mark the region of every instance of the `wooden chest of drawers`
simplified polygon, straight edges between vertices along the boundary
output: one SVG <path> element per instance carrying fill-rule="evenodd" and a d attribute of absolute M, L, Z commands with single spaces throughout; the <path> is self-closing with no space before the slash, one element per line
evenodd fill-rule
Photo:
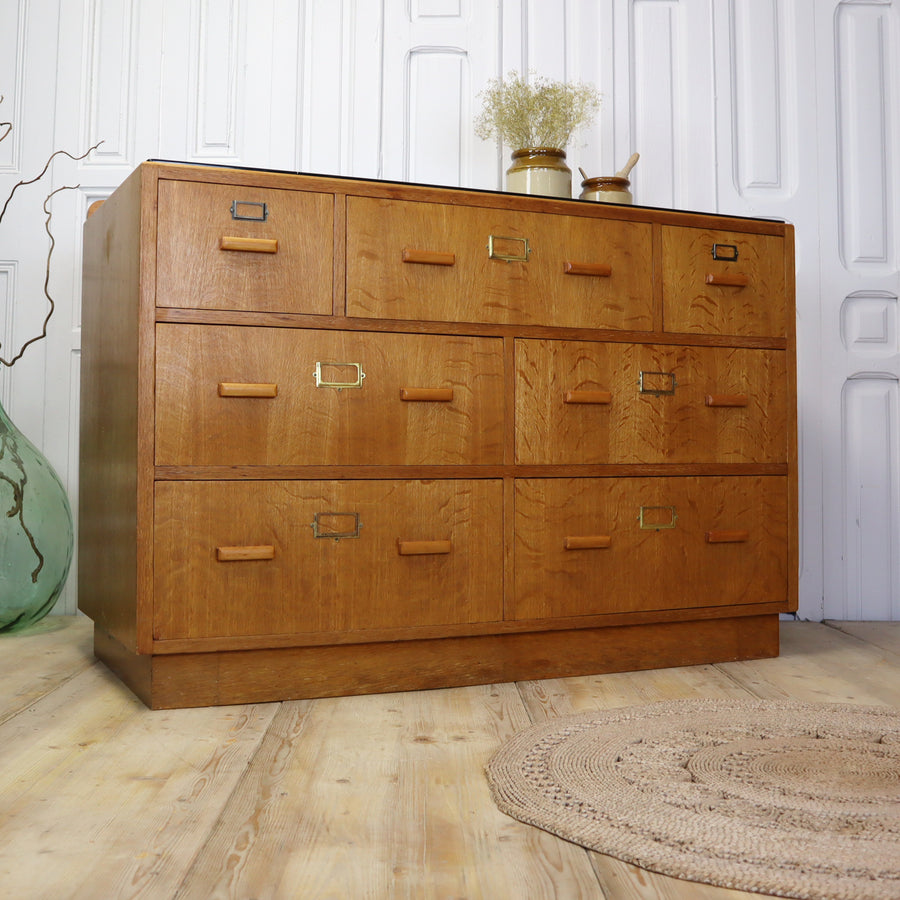
<path fill-rule="evenodd" d="M 146 162 L 89 218 L 85 226 L 79 584 L 80 608 L 95 621 L 95 651 L 151 707 L 221 704 L 436 687 L 712 662 L 778 654 L 778 614 L 797 608 L 797 491 L 792 228 L 777 222 L 410 185 Z"/>

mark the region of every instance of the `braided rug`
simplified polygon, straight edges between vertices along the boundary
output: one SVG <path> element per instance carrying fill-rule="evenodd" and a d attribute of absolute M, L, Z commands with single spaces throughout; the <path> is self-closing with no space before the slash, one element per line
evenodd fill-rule
<path fill-rule="evenodd" d="M 563 717 L 518 733 L 496 753 L 486 770 L 495 803 L 506 814 L 591 849 L 664 875 L 736 889 L 804 900 L 894 900 L 900 899 L 900 710 L 881 707 L 729 700 L 667 702 Z"/>

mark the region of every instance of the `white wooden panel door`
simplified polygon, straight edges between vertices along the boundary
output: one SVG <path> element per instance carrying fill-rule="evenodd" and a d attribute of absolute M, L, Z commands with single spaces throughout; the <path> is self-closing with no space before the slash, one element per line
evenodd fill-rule
<path fill-rule="evenodd" d="M 382 99 L 382 177 L 397 180 L 459 186 L 496 188 L 496 148 L 473 137 L 473 119 L 478 110 L 476 95 L 491 77 L 498 74 L 501 38 L 500 2 L 484 0 L 386 0 Z"/>
<path fill-rule="evenodd" d="M 821 86 L 834 85 L 834 90 L 820 94 L 819 123 L 822 208 L 822 250 L 819 268 L 823 347 L 821 426 L 824 466 L 823 492 L 824 616 L 839 619 L 900 619 L 900 314 L 900 276 L 898 272 L 900 207 L 900 4 L 887 0 L 846 0 L 817 7 L 816 27 Z"/>

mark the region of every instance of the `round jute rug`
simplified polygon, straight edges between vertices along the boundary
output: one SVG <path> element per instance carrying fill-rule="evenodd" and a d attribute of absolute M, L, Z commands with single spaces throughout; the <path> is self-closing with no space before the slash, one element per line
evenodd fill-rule
<path fill-rule="evenodd" d="M 900 710 L 881 707 L 726 700 L 668 702 L 564 717 L 520 732 L 498 751 L 486 769 L 494 801 L 506 814 L 581 845 L 664 875 L 747 891 L 808 900 L 898 900 L 900 896 Z"/>

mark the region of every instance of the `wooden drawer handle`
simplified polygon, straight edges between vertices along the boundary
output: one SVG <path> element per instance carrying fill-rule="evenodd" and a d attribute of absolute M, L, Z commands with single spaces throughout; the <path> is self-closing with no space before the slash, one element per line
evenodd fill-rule
<path fill-rule="evenodd" d="M 750 280 L 747 275 L 739 274 L 710 273 L 706 275 L 706 283 L 710 285 L 722 286 L 741 287 L 748 285 Z"/>
<path fill-rule="evenodd" d="M 438 402 L 449 402 L 453 400 L 453 388 L 400 388 L 400 400 L 405 401 Z"/>
<path fill-rule="evenodd" d="M 725 530 L 721 531 L 716 531 L 706 532 L 705 537 L 707 543 L 727 543 L 744 542 L 749 539 L 749 531 L 741 530 Z"/>
<path fill-rule="evenodd" d="M 276 253 L 278 249 L 278 243 L 277 239 L 256 238 L 244 237 L 224 236 L 220 238 L 220 249 L 228 251 L 241 251 L 265 253 Z"/>
<path fill-rule="evenodd" d="M 747 394 L 723 394 L 719 395 L 706 395 L 706 406 L 711 407 L 745 407 L 749 405 L 749 399 Z"/>
<path fill-rule="evenodd" d="M 449 540 L 404 540 L 398 539 L 397 543 L 399 555 L 425 555 L 448 554 L 452 551 L 452 542 Z"/>
<path fill-rule="evenodd" d="M 611 545 L 611 536 L 607 535 L 589 535 L 585 536 L 565 536 L 564 545 L 565 550 L 608 549 Z"/>
<path fill-rule="evenodd" d="M 570 390 L 565 392 L 563 401 L 567 404 L 599 404 L 603 405 L 611 403 L 611 392 L 602 390 Z"/>
<path fill-rule="evenodd" d="M 445 266 L 453 266 L 455 263 L 455 254 L 451 253 L 403 248 L 401 256 L 403 263 Z"/>
<path fill-rule="evenodd" d="M 610 265 L 601 263 L 588 263 L 564 261 L 564 273 L 570 275 L 590 276 L 599 277 L 610 277 L 612 272 Z"/>
<path fill-rule="evenodd" d="M 218 385 L 218 396 L 223 397 L 256 398 L 273 398 L 277 396 L 278 390 L 277 384 L 273 383 L 236 383 L 220 382 Z"/>
<path fill-rule="evenodd" d="M 260 545 L 258 546 L 225 546 L 216 548 L 216 560 L 224 562 L 258 560 L 270 560 L 275 558 L 275 550 L 274 546 L 268 545 Z"/>

